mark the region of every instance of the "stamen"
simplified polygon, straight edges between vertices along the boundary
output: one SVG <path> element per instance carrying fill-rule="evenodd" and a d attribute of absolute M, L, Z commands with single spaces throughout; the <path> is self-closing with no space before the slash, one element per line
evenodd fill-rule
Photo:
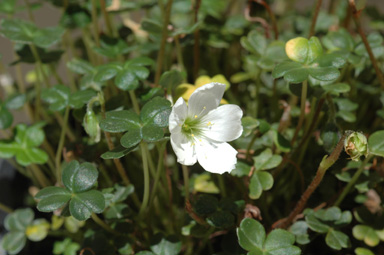
<path fill-rule="evenodd" d="M 202 110 L 198 115 L 194 115 L 194 117 L 195 119 L 199 117 L 197 116 L 199 116 L 206 110 L 206 106 L 204 106 Z"/>

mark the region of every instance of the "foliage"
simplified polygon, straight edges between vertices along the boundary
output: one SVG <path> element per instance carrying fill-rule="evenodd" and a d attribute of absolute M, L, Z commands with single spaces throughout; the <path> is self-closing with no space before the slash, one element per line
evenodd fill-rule
<path fill-rule="evenodd" d="M 115 1 L 67 0 L 29 1 L 1 0 L 0 5 L 0 34 L 8 43 L 3 45 L 0 59 L 0 157 L 20 173 L 13 177 L 11 190 L 0 190 L 8 198 L 18 197 L 17 201 L 1 201 L 0 210 L 7 212 L 1 246 L 8 254 L 97 254 L 184 255 L 214 254 L 219 255 L 344 254 L 370 255 L 383 253 L 384 231 L 383 207 L 384 123 L 384 24 L 379 1 L 325 1 L 321 6 L 315 1 L 149 0 Z M 48 24 L 42 22 L 48 10 L 57 18 Z"/>

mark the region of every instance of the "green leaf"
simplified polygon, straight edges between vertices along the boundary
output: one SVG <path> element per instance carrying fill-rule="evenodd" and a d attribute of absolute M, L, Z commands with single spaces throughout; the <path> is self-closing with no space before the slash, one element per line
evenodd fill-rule
<path fill-rule="evenodd" d="M 266 237 L 266 235 L 264 227 L 257 221 L 253 219 L 247 218 L 246 218 L 241 221 L 239 228 L 237 228 L 237 234 L 239 241 L 240 246 L 244 249 L 248 251 L 261 251 Z"/>
<path fill-rule="evenodd" d="M 88 62 L 84 60 L 75 58 L 68 62 L 67 63 L 67 67 L 72 71 L 79 74 L 90 74 L 94 72 L 95 70 L 95 68 Z"/>
<path fill-rule="evenodd" d="M 40 47 L 43 48 L 47 48 L 57 43 L 61 40 L 61 38 L 65 31 L 65 29 L 61 27 L 50 27 L 48 28 L 38 29 L 36 33 L 33 37 L 33 41 L 35 45 Z"/>
<path fill-rule="evenodd" d="M 379 156 L 384 157 L 384 130 L 374 132 L 372 135 L 370 135 L 368 140 L 369 152 L 372 154 Z"/>
<path fill-rule="evenodd" d="M 290 232 L 295 235 L 297 243 L 302 245 L 307 244 L 310 242 L 309 236 L 307 232 L 308 232 L 308 226 L 306 222 L 304 221 L 298 221 L 294 223 L 289 229 Z"/>
<path fill-rule="evenodd" d="M 247 164 L 240 161 L 237 161 L 236 168 L 232 170 L 230 174 L 234 176 L 240 177 L 247 176 L 248 176 L 251 169 L 251 168 L 252 167 Z"/>
<path fill-rule="evenodd" d="M 309 75 L 318 80 L 323 81 L 331 81 L 335 80 L 340 76 L 340 72 L 336 68 L 332 67 L 319 67 L 315 68 L 310 68 L 308 69 Z"/>
<path fill-rule="evenodd" d="M 26 237 L 24 233 L 22 232 L 8 232 L 3 238 L 1 242 L 2 247 L 10 254 L 18 254 L 24 247 L 26 243 Z"/>
<path fill-rule="evenodd" d="M 284 74 L 284 80 L 285 80 L 290 83 L 300 83 L 308 79 L 309 71 L 311 69 L 300 67 L 302 68 L 298 68 L 292 69 L 288 71 Z"/>
<path fill-rule="evenodd" d="M 135 254 L 137 255 L 156 255 L 156 254 L 150 251 L 141 251 L 138 253 Z"/>
<path fill-rule="evenodd" d="M 208 215 L 213 213 L 217 210 L 218 206 L 218 200 L 214 196 L 208 195 L 200 195 L 195 203 L 193 207 L 195 212 L 200 215 L 205 216 L 203 215 Z"/>
<path fill-rule="evenodd" d="M 249 135 L 259 126 L 260 122 L 256 119 L 252 117 L 248 116 L 244 117 L 241 120 L 243 128 L 243 131 L 242 136 L 246 137 L 247 136 Z"/>
<path fill-rule="evenodd" d="M 49 109 L 53 111 L 60 111 L 64 109 L 65 109 L 68 104 L 70 94 L 70 90 L 69 87 L 62 85 L 57 85 L 53 87 L 48 89 L 43 90 L 41 96 L 42 99 L 50 104 Z"/>
<path fill-rule="evenodd" d="M 116 76 L 121 68 L 119 65 L 119 64 L 110 63 L 105 65 L 100 66 L 96 69 L 96 73 L 93 79 L 95 80 L 93 81 L 99 82 L 101 83 L 111 79 Z"/>
<path fill-rule="evenodd" d="M 168 121 L 170 113 L 172 109 L 171 106 L 171 102 L 164 98 L 159 97 L 155 97 L 154 99 L 145 104 L 141 111 L 140 116 L 141 121 L 145 125 L 152 124 L 159 127 L 163 127 L 163 128 L 168 126 Z"/>
<path fill-rule="evenodd" d="M 178 255 L 181 250 L 181 242 L 175 236 L 163 237 L 162 234 L 157 234 L 152 238 L 151 243 L 151 250 L 157 255 Z"/>
<path fill-rule="evenodd" d="M 24 43 L 32 43 L 33 41 L 33 37 L 37 31 L 37 27 L 33 24 L 29 22 L 21 20 L 15 19 L 2 19 L 1 23 L 0 24 L 0 33 L 5 37 L 6 37 L 12 41 Z"/>
<path fill-rule="evenodd" d="M 74 93 L 70 95 L 69 101 L 68 103 L 70 107 L 77 109 L 82 108 L 84 105 L 88 103 L 90 99 L 96 96 L 97 94 L 94 90 L 88 89 L 84 90 L 81 90 Z"/>
<path fill-rule="evenodd" d="M 105 131 L 114 133 L 128 131 L 140 129 L 141 123 L 140 125 L 140 120 L 137 114 L 132 111 L 123 110 L 121 111 L 117 111 L 107 112 L 106 115 L 106 119 L 103 119 L 100 123 L 100 128 Z"/>
<path fill-rule="evenodd" d="M 375 230 L 371 227 L 366 225 L 356 225 L 355 227 L 354 225 L 352 232 L 354 237 L 358 240 L 364 241 L 365 244 L 371 247 L 377 246 L 379 244 L 380 240 L 380 239 L 378 235 Z"/>
<path fill-rule="evenodd" d="M 252 199 L 258 199 L 261 195 L 263 190 L 268 190 L 272 188 L 273 184 L 273 178 L 271 174 L 267 172 L 261 171 L 256 171 L 252 176 L 250 180 L 249 187 L 249 197 Z"/>
<path fill-rule="evenodd" d="M 98 172 L 96 168 L 92 164 L 87 162 L 81 164 L 80 165 L 78 161 L 74 160 L 64 166 L 62 173 L 62 180 L 65 187 L 73 193 L 77 193 L 89 190 L 96 183 L 98 176 Z"/>
<path fill-rule="evenodd" d="M 332 248 L 336 250 L 340 250 L 343 248 L 347 248 L 349 247 L 349 243 L 350 241 L 348 236 L 343 233 L 339 231 L 333 230 L 335 229 L 330 229 L 326 236 L 326 238 L 325 240 L 327 245 Z"/>
<path fill-rule="evenodd" d="M 154 142 L 158 141 L 162 139 L 164 135 L 163 128 L 153 124 L 148 124 L 143 127 L 141 131 L 143 139 L 148 142 Z"/>
<path fill-rule="evenodd" d="M 14 93 L 6 99 L 5 104 L 6 108 L 11 109 L 18 109 L 22 107 L 26 101 L 27 99 L 26 94 L 24 94 Z"/>
<path fill-rule="evenodd" d="M 14 140 L 8 143 L 0 142 L 0 156 L 4 158 L 9 158 L 15 156 L 18 163 L 24 166 L 26 166 L 32 163 L 37 163 L 41 164 L 45 163 L 48 159 L 48 155 L 43 151 L 34 147 L 40 145 L 44 140 L 45 135 L 41 127 L 45 124 L 41 123 L 37 123 L 32 126 L 28 127 L 26 125 L 22 124 L 17 125 L 16 128 L 17 132 Z"/>
<path fill-rule="evenodd" d="M 235 222 L 235 218 L 234 218 L 233 214 L 228 211 L 217 211 L 207 217 L 207 222 L 212 226 L 218 228 L 222 228 L 224 229 L 229 228 L 233 226 Z"/>
<path fill-rule="evenodd" d="M 66 238 L 62 241 L 56 241 L 54 244 L 53 250 L 53 254 L 58 255 L 62 254 L 65 255 L 76 255 L 78 250 L 81 248 L 79 244 L 74 242 L 69 238 Z"/>
<path fill-rule="evenodd" d="M 159 83 L 163 88 L 170 88 L 171 90 L 177 86 L 181 84 L 184 79 L 184 78 L 181 72 L 176 70 L 172 70 L 170 71 L 164 72 L 161 76 Z"/>
<path fill-rule="evenodd" d="M 13 231 L 19 231 L 24 232 L 28 225 L 31 224 L 34 218 L 34 213 L 31 208 L 27 208 L 25 209 L 20 209 L 16 210 L 12 213 L 7 215 L 4 221 L 4 227 L 8 230 L 12 232 Z"/>
<path fill-rule="evenodd" d="M 264 252 L 268 252 L 265 254 L 272 255 L 277 255 L 281 254 L 288 255 L 297 255 L 301 254 L 301 249 L 293 245 L 295 241 L 295 236 L 289 232 L 285 230 L 281 229 L 276 229 L 271 232 L 268 235 L 265 241 L 264 248 Z"/>
<path fill-rule="evenodd" d="M 350 91 L 350 86 L 348 84 L 344 83 L 336 83 L 332 84 L 328 84 L 320 86 L 327 92 L 330 92 L 332 94 L 339 95 L 339 93 L 345 93 Z"/>
<path fill-rule="evenodd" d="M 127 148 L 123 147 L 120 145 L 116 147 L 113 150 L 106 152 L 101 155 L 101 158 L 106 159 L 115 159 L 123 157 L 128 154 L 135 149 L 135 147 Z"/>
<path fill-rule="evenodd" d="M 279 155 L 272 155 L 272 153 L 271 149 L 268 148 L 255 157 L 253 157 L 253 159 L 255 163 L 254 164 L 256 171 L 258 171 L 270 169 L 277 167 L 281 162 L 282 161 L 282 157 Z"/>
<path fill-rule="evenodd" d="M 297 69 L 302 69 L 302 65 L 299 63 L 290 61 L 286 61 L 276 65 L 272 73 L 273 78 L 278 78 L 282 77 L 289 71 Z"/>
<path fill-rule="evenodd" d="M 44 219 L 36 219 L 27 227 L 25 233 L 28 239 L 35 242 L 38 242 L 44 239 L 48 234 L 48 230 L 49 232 L 50 225 L 48 221 Z"/>
<path fill-rule="evenodd" d="M 359 247 L 355 249 L 355 254 L 358 255 L 376 255 L 373 252 L 368 249 Z"/>
<path fill-rule="evenodd" d="M 13 116 L 5 106 L 4 104 L 0 104 L 0 129 L 4 130 L 8 128 L 12 125 L 13 121 Z"/>
<path fill-rule="evenodd" d="M 306 221 L 310 229 L 316 232 L 321 233 L 327 233 L 330 228 L 328 225 L 323 223 L 319 220 L 313 215 L 307 215 L 305 218 Z"/>
<path fill-rule="evenodd" d="M 264 54 L 267 47 L 267 41 L 265 37 L 257 31 L 255 30 L 254 30 L 250 32 L 247 37 L 249 45 L 250 46 L 252 47 L 252 51 L 255 52 L 256 52 L 261 55 L 263 55 Z"/>
<path fill-rule="evenodd" d="M 130 130 L 123 135 L 120 140 L 121 145 L 126 148 L 131 148 L 139 144 L 143 137 L 140 126 L 133 126 Z"/>
<path fill-rule="evenodd" d="M 88 219 L 92 213 L 100 213 L 104 211 L 105 205 L 105 200 L 103 195 L 100 191 L 94 190 L 90 190 L 88 191 L 74 194 L 69 204 L 69 209 L 72 216 L 78 220 L 81 221 Z"/>
<path fill-rule="evenodd" d="M 36 194 L 35 199 L 36 199 L 40 200 L 37 205 L 37 209 L 42 212 L 51 212 L 56 210 L 60 208 L 66 204 L 71 198 L 71 193 L 65 189 L 60 187 L 55 187 L 51 186 L 53 187 L 47 187 L 41 190 Z"/>
<path fill-rule="evenodd" d="M 0 13 L 9 14 L 13 14 L 15 11 L 16 0 L 4 0 L 0 2 Z"/>

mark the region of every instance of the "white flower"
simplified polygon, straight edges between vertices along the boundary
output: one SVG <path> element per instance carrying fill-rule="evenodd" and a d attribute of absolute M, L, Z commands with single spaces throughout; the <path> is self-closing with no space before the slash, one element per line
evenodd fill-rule
<path fill-rule="evenodd" d="M 171 144 L 176 154 L 178 162 L 185 165 L 192 165 L 199 161 L 200 165 L 206 170 L 213 173 L 220 173 L 229 172 L 235 168 L 237 151 L 226 142 L 236 140 L 242 133 L 243 129 L 241 123 L 242 111 L 238 105 L 219 105 L 225 90 L 226 86 L 220 83 L 209 83 L 199 88 L 193 92 L 188 101 L 188 107 L 183 98 L 179 98 L 173 107 L 172 111 L 169 118 L 169 127 L 171 134 Z"/>

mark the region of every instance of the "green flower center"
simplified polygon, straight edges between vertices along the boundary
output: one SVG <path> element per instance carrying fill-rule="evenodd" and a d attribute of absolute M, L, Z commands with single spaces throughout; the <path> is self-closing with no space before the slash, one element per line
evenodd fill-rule
<path fill-rule="evenodd" d="M 184 121 L 184 122 L 181 126 L 182 133 L 193 140 L 197 135 L 197 137 L 200 136 L 202 133 L 202 128 L 201 130 L 202 124 L 201 119 L 196 116 L 193 117 L 187 117 Z"/>

